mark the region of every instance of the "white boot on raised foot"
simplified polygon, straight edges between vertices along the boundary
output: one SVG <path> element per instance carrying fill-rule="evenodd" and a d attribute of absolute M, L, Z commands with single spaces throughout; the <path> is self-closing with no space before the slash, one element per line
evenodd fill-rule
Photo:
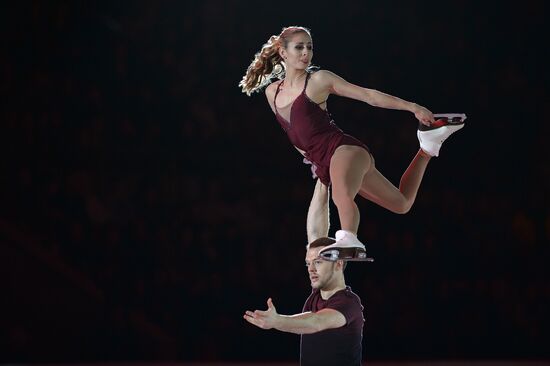
<path fill-rule="evenodd" d="M 443 143 L 450 135 L 464 127 L 464 122 L 466 118 L 466 114 L 433 114 L 436 121 L 429 126 L 420 123 L 418 129 L 417 134 L 421 149 L 431 156 L 436 158 L 439 154 L 439 151 Z"/>

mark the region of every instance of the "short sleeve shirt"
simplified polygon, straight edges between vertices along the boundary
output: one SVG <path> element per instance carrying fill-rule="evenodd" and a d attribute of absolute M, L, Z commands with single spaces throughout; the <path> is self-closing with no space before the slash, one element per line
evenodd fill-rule
<path fill-rule="evenodd" d="M 339 328 L 329 329 L 319 332 L 311 334 L 303 334 L 301 337 L 301 357 L 300 362 L 301 366 L 360 366 L 362 357 L 362 336 L 364 323 L 363 308 L 360 298 L 348 287 L 337 292 L 328 299 L 324 300 L 321 296 L 319 289 L 314 289 L 306 301 L 302 311 L 307 312 L 316 312 L 322 309 L 329 308 L 340 312 L 346 318 L 346 324 Z"/>

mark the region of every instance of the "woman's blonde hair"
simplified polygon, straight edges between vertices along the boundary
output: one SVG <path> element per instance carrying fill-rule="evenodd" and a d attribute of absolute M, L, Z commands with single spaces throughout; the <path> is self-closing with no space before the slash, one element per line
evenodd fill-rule
<path fill-rule="evenodd" d="M 258 91 L 270 83 L 272 78 L 276 78 L 280 79 L 284 77 L 285 71 L 285 65 L 279 53 L 281 47 L 286 48 L 291 37 L 295 34 L 305 32 L 311 37 L 310 30 L 304 27 L 298 26 L 284 27 L 278 36 L 272 35 L 257 54 L 256 52 L 254 59 L 248 67 L 243 79 L 239 82 L 238 86 L 242 88 L 242 92 L 249 96 L 254 92 Z"/>

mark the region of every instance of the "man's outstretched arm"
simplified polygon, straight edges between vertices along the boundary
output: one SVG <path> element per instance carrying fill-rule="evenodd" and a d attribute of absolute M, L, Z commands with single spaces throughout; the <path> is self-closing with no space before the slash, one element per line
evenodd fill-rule
<path fill-rule="evenodd" d="M 299 334 L 309 334 L 319 332 L 324 330 L 342 327 L 346 324 L 346 320 L 343 314 L 336 310 L 327 308 L 321 310 L 315 313 L 311 312 L 307 312 L 293 315 L 282 315 L 278 314 L 270 297 L 267 301 L 268 309 L 265 311 L 258 310 L 252 311 L 246 311 L 243 317 L 250 323 L 262 329 L 276 329 L 281 331 Z"/>

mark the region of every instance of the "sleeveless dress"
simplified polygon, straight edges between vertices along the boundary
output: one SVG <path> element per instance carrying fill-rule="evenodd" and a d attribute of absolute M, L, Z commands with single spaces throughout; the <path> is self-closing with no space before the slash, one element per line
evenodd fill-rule
<path fill-rule="evenodd" d="M 302 92 L 289 105 L 279 109 L 276 102 L 281 86 L 284 81 L 278 84 L 274 99 L 274 103 L 276 114 L 276 119 L 287 134 L 290 141 L 296 147 L 305 152 L 304 162 L 312 165 L 313 178 L 318 177 L 325 186 L 330 186 L 330 175 L 329 171 L 331 158 L 337 148 L 343 145 L 350 145 L 362 147 L 370 154 L 368 147 L 357 139 L 344 133 L 333 121 L 328 111 L 323 109 L 309 98 L 306 93 L 307 84 L 311 73 L 308 72 Z M 281 113 L 285 114 L 285 118 Z"/>

